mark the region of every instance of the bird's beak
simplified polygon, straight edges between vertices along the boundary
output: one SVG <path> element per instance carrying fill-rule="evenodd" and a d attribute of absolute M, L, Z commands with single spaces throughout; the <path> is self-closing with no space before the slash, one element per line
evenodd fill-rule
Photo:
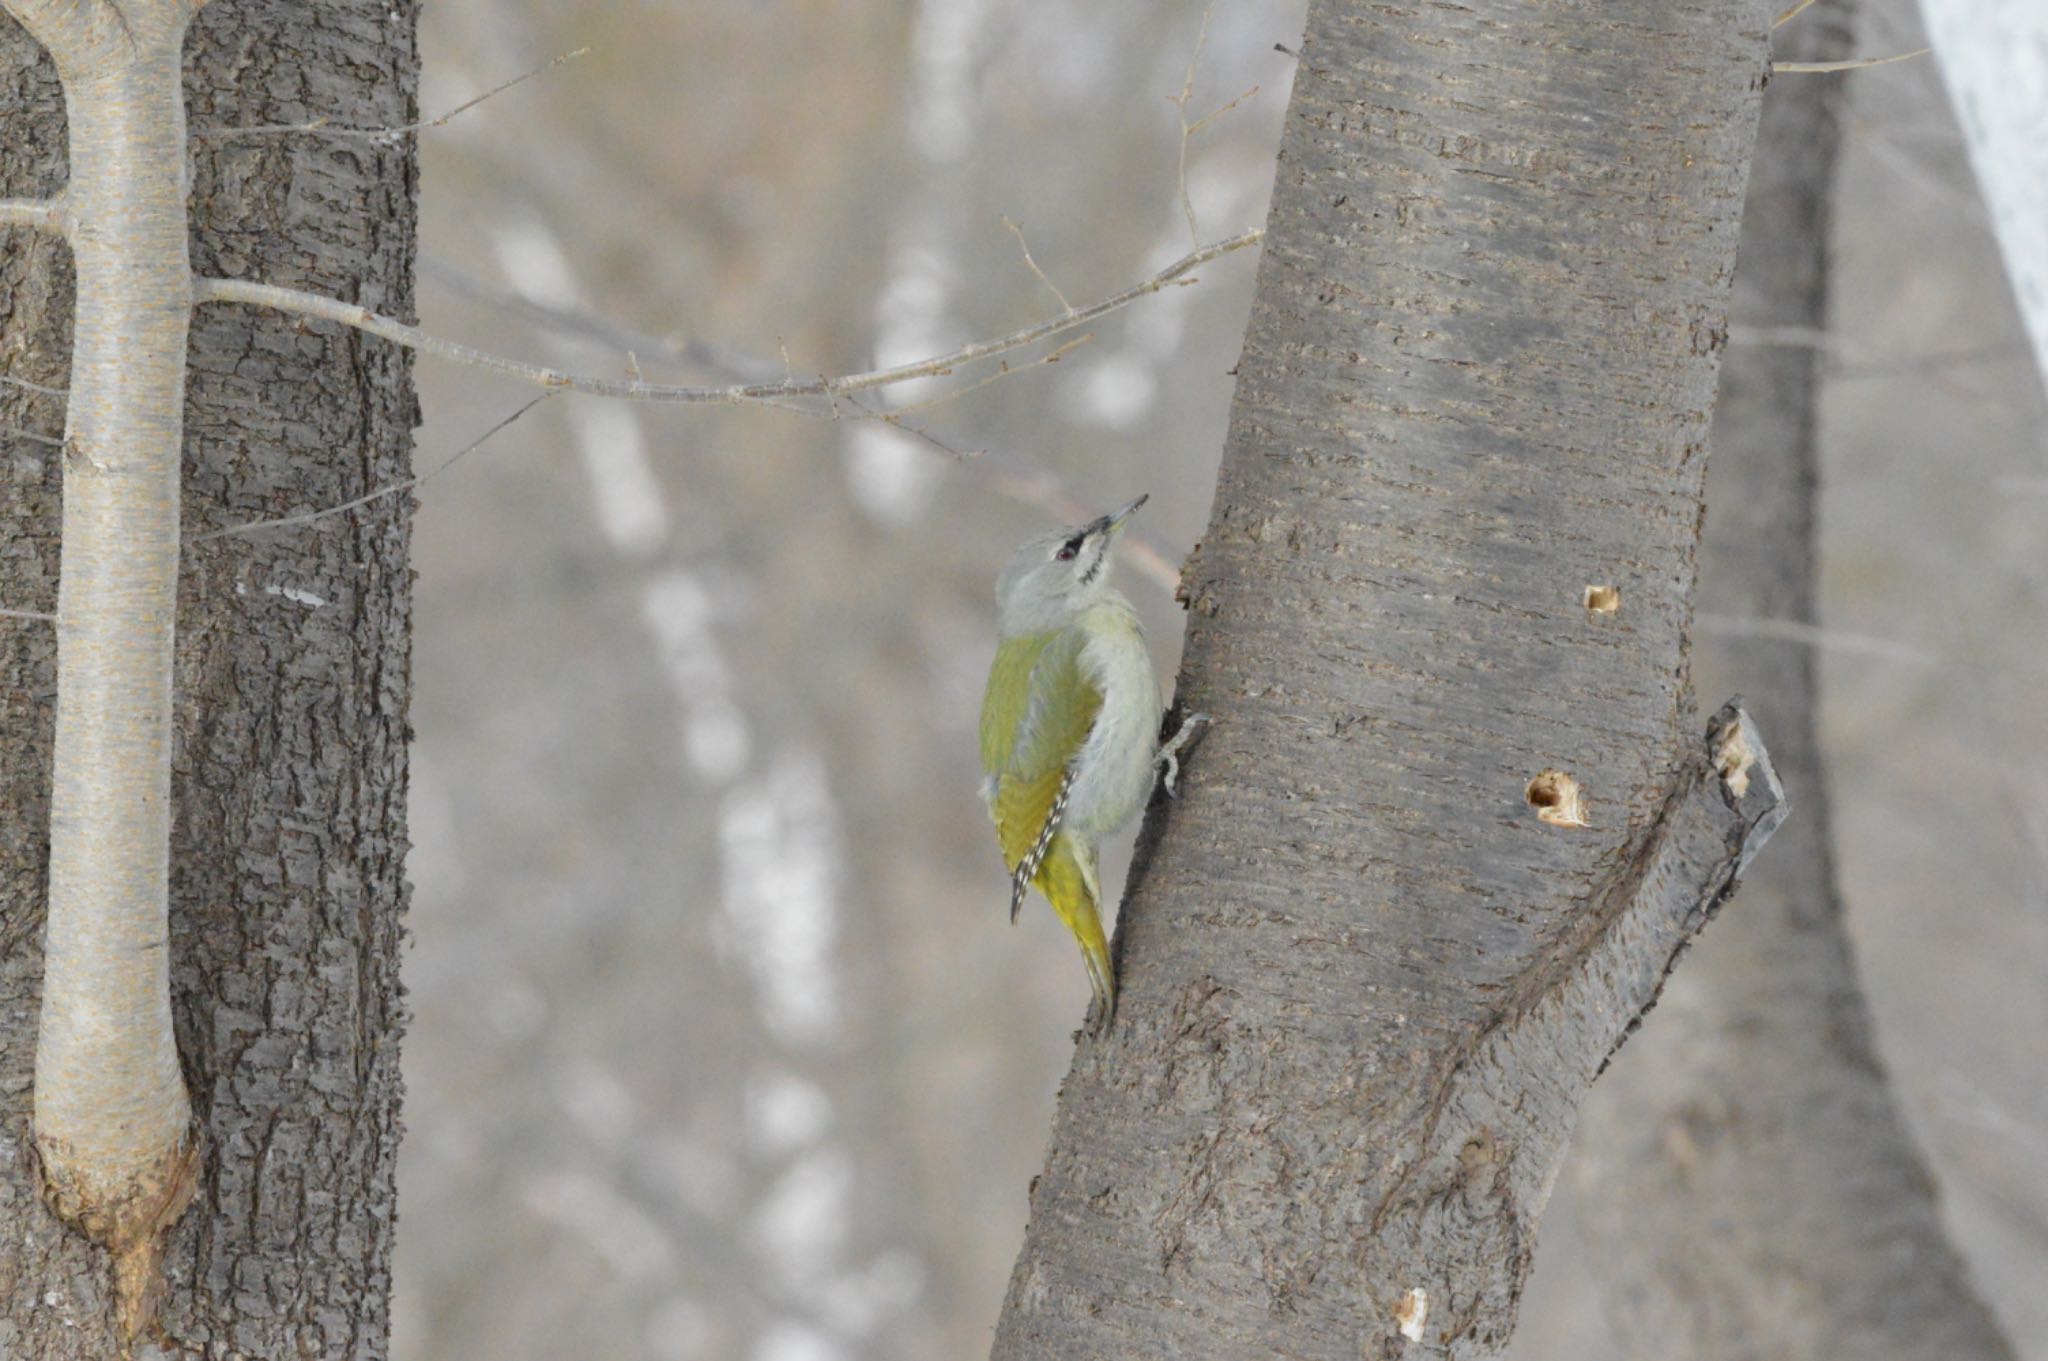
<path fill-rule="evenodd" d="M 1122 508 L 1102 517 L 1085 527 L 1083 533 L 1088 536 L 1100 533 L 1111 533 L 1119 529 L 1149 498 L 1149 493 L 1140 496 Z"/>

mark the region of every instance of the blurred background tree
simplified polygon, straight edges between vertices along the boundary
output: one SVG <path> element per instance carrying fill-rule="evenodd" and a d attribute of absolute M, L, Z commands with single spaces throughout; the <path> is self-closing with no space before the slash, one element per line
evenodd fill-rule
<path fill-rule="evenodd" d="M 1947 1241 L 1934 1188 L 1880 1060 L 1849 943 L 1831 836 L 1830 793 L 1817 742 L 1816 600 L 1819 401 L 1829 319 L 1830 223 L 1847 85 L 1865 73 L 1778 75 L 1768 92 L 1747 194 L 1735 298 L 1736 342 L 1722 373 L 1710 465 L 1699 605 L 1702 639 L 1695 656 L 1704 693 L 1743 692 L 1767 736 L 1795 814 L 1747 876 L 1737 903 L 1673 976 L 1657 1011 L 1588 1100 L 1569 1164 L 1571 1193 L 1615 1328 L 1637 1354 L 1677 1358 L 2010 1358 L 2012 1352 Z M 1821 0 L 1779 25 L 1778 59 L 1822 64 L 1853 58 L 1854 5 Z"/>

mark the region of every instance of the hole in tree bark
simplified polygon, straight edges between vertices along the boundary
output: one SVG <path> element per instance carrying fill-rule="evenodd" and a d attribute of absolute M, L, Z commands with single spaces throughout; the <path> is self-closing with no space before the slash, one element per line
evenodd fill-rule
<path fill-rule="evenodd" d="M 1559 770 L 1545 769 L 1530 781 L 1525 792 L 1526 801 L 1538 810 L 1538 819 L 1549 825 L 1567 827 L 1587 827 L 1584 796 L 1581 787 L 1573 777 Z"/>

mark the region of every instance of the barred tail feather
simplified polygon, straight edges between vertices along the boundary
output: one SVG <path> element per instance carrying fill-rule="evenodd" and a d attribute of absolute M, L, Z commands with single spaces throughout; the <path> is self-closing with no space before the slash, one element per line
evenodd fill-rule
<path fill-rule="evenodd" d="M 1040 869 L 1061 826 L 1075 777 L 1074 769 L 1070 767 L 1063 772 L 1041 827 L 1029 848 L 1013 869 L 1010 908 L 1011 925 L 1015 925 L 1029 886 L 1039 877 Z"/>

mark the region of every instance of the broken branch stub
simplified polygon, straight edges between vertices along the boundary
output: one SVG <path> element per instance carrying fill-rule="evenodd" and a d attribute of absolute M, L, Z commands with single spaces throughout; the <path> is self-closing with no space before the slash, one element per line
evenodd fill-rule
<path fill-rule="evenodd" d="M 1749 814 L 1750 820 L 1735 871 L 1738 878 L 1792 811 L 1782 785 L 1754 722 L 1743 706 L 1741 696 L 1735 696 L 1716 713 L 1708 728 L 1707 747 L 1716 773 L 1733 805 Z"/>
<path fill-rule="evenodd" d="M 1512 1299 L 1570 1127 L 1555 1100 L 1526 1101 L 1530 1056 L 1544 1055 L 1546 1090 L 1577 1093 L 1598 1077 L 1655 1004 L 1670 973 L 1698 932 L 1736 890 L 1741 874 L 1784 820 L 1789 806 L 1754 721 L 1735 698 L 1718 711 L 1671 781 L 1666 802 L 1629 848 L 1628 861 L 1582 909 L 1582 923 L 1525 976 L 1528 981 L 1455 1061 L 1430 1104 L 1435 1114 L 1375 1219 L 1377 1242 L 1400 1260 L 1429 1261 L 1445 1239 L 1447 1213 L 1463 1222 L 1463 1232 L 1498 1238 L 1498 1252 L 1476 1256 L 1500 1272 L 1482 1287 Z M 1412 1298 L 1455 1297 L 1455 1281 L 1424 1276 L 1401 1303 L 1397 1324 L 1417 1313 Z M 1723 757 L 1738 734 L 1747 754 L 1746 781 L 1734 779 Z"/>

